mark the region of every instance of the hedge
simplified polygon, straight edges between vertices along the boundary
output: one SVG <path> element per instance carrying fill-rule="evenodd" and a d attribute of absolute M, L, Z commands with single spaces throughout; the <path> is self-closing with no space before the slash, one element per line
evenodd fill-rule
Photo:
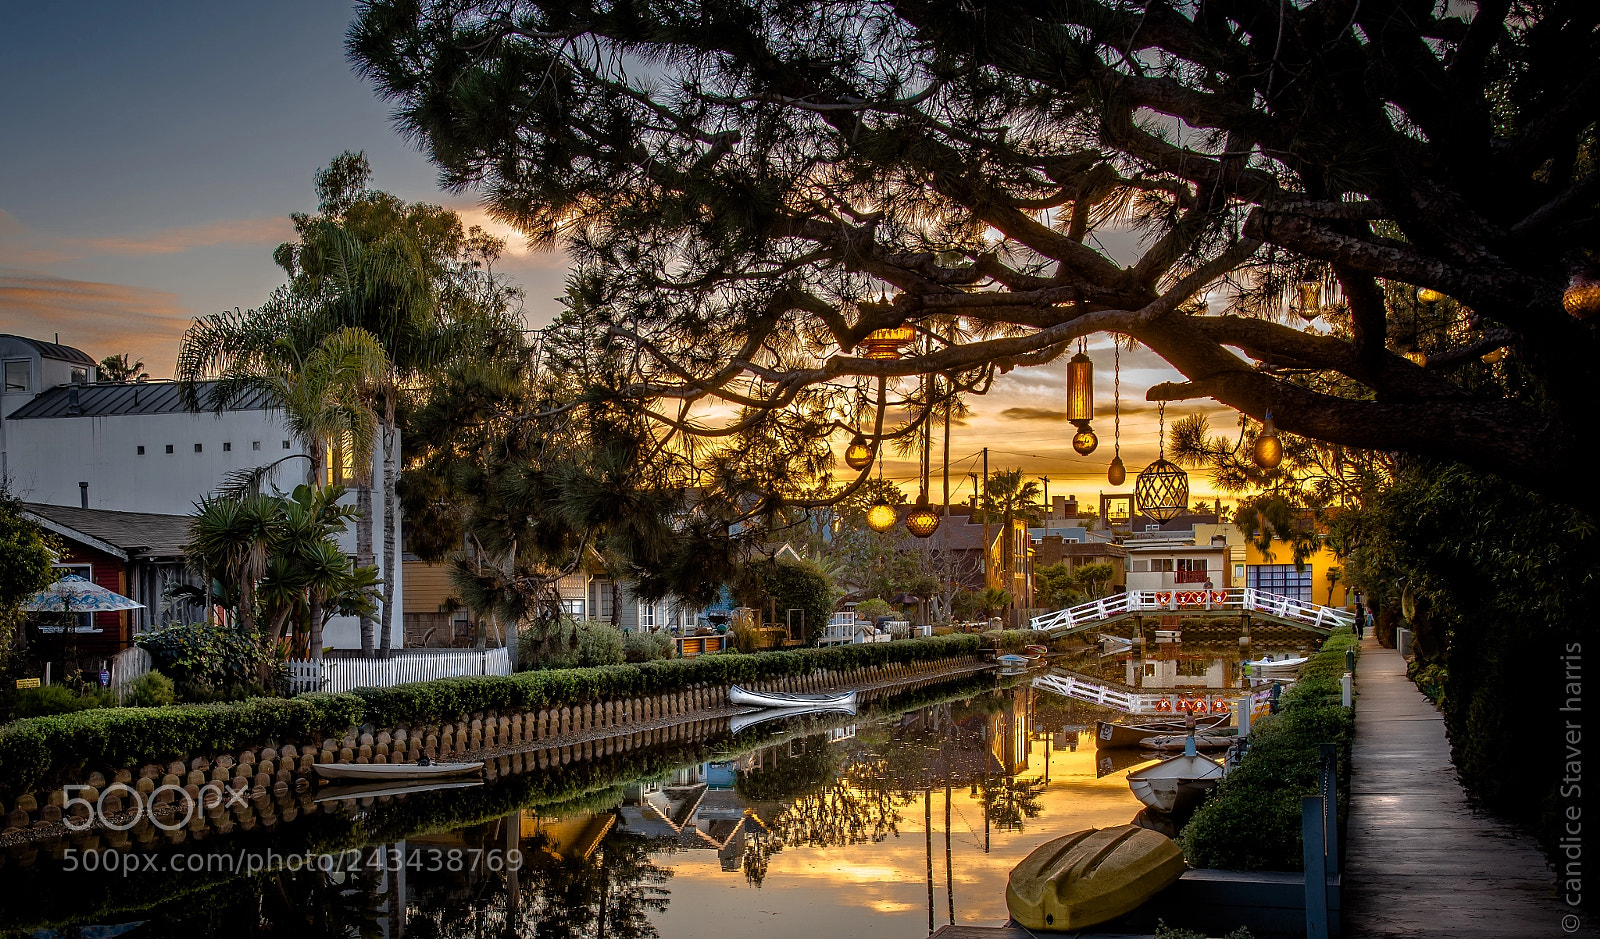
<path fill-rule="evenodd" d="M 224 751 L 261 740 L 310 741 L 340 734 L 353 725 L 391 726 L 454 720 L 478 711 L 535 710 L 601 700 L 640 697 L 672 692 L 699 685 L 722 685 L 809 674 L 818 669 L 837 671 L 977 654 L 980 642 L 977 636 L 956 636 L 755 654 L 721 653 L 694 658 L 592 668 L 524 672 L 510 676 L 460 677 L 382 688 L 359 688 L 343 694 L 309 694 L 290 699 L 258 698 L 236 703 L 176 707 L 103 709 L 17 721 L 0 729 L 0 790 L 11 795 L 47 783 L 66 780 L 90 767 L 125 767 L 180 758 L 188 754 Z"/>
<path fill-rule="evenodd" d="M 1302 667 L 1298 680 L 1283 692 L 1279 714 L 1263 717 L 1253 724 L 1250 749 L 1244 760 L 1215 788 L 1183 829 L 1179 839 L 1190 866 L 1242 870 L 1302 871 L 1301 796 L 1319 793 L 1321 743 L 1337 744 L 1339 768 L 1338 793 L 1340 823 L 1348 810 L 1348 786 L 1354 726 L 1353 709 L 1343 708 L 1340 680 L 1345 671 L 1345 652 L 1357 644 L 1348 628 L 1330 635 L 1321 649 Z"/>

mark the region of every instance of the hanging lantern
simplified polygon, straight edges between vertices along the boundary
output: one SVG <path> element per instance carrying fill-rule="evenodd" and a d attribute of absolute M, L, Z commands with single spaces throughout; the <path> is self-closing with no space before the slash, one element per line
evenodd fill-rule
<path fill-rule="evenodd" d="M 1502 361 L 1505 356 L 1505 350 L 1503 346 L 1492 350 L 1482 355 L 1481 360 L 1486 364 L 1496 364 Z"/>
<path fill-rule="evenodd" d="M 1160 453 L 1158 460 L 1148 466 L 1135 478 L 1135 502 L 1140 512 L 1163 522 L 1169 521 L 1186 510 L 1188 506 L 1188 487 L 1187 474 L 1181 467 L 1164 459 L 1164 402 L 1158 410 L 1159 417 Z"/>
<path fill-rule="evenodd" d="M 1080 455 L 1089 455 L 1097 448 L 1098 440 L 1090 425 L 1094 416 L 1093 383 L 1093 362 L 1080 347 L 1080 351 L 1069 360 L 1067 369 L 1066 418 L 1078 429 L 1072 440 L 1073 449 Z"/>
<path fill-rule="evenodd" d="M 1415 296 L 1417 300 L 1425 304 L 1431 305 L 1441 301 L 1445 298 L 1441 292 L 1427 287 L 1421 287 L 1416 290 Z"/>
<path fill-rule="evenodd" d="M 890 530 L 896 523 L 898 514 L 896 508 L 886 502 L 879 502 L 872 505 L 868 510 L 866 517 L 867 526 L 873 531 L 881 533 Z"/>
<path fill-rule="evenodd" d="M 871 465 L 873 460 L 874 448 L 868 444 L 861 434 L 857 432 L 845 452 L 845 462 L 852 469 L 859 471 L 864 469 Z"/>
<path fill-rule="evenodd" d="M 926 538 L 934 534 L 940 524 L 940 517 L 937 511 L 930 506 L 926 492 L 923 492 L 919 497 L 914 508 L 906 516 L 905 525 L 912 535 L 918 538 Z"/>
<path fill-rule="evenodd" d="M 1283 447 L 1277 433 L 1271 412 L 1269 410 L 1265 416 L 1262 429 L 1255 439 L 1252 449 L 1252 461 L 1260 468 L 1268 470 L 1277 468 L 1281 463 L 1283 455 Z"/>
<path fill-rule="evenodd" d="M 867 335 L 857 346 L 863 358 L 871 360 L 892 360 L 899 357 L 901 347 L 912 342 L 915 337 L 914 329 L 907 326 L 875 330 Z"/>
<path fill-rule="evenodd" d="M 1404 357 L 1415 364 L 1420 367 L 1426 367 L 1428 362 L 1428 357 L 1426 352 L 1418 349 L 1412 349 L 1403 353 Z"/>
<path fill-rule="evenodd" d="M 1302 282 L 1297 285 L 1299 300 L 1296 308 L 1299 315 L 1306 321 L 1315 320 L 1321 311 L 1321 298 L 1322 284 L 1315 282 Z"/>
<path fill-rule="evenodd" d="M 1113 486 L 1119 486 L 1123 485 L 1126 479 L 1126 469 L 1119 455 L 1115 456 L 1108 469 L 1107 476 L 1108 483 Z"/>
<path fill-rule="evenodd" d="M 1568 313 L 1579 320 L 1587 319 L 1600 312 L 1600 272 L 1590 269 L 1575 275 L 1563 296 L 1563 304 Z"/>

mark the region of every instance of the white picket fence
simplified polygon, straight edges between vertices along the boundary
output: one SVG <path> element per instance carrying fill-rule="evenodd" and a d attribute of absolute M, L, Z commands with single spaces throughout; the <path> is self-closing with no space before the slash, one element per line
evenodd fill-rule
<path fill-rule="evenodd" d="M 329 658 L 320 663 L 308 662 L 288 662 L 290 692 L 295 695 L 312 691 L 341 692 L 358 687 L 384 687 L 450 677 L 496 675 L 511 675 L 513 668 L 509 648 L 491 650 L 430 653 L 400 653 L 388 659 L 366 658 Z"/>
<path fill-rule="evenodd" d="M 119 653 L 112 658 L 109 669 L 111 674 L 109 688 L 116 696 L 119 704 L 123 703 L 129 685 L 135 680 L 150 671 L 153 665 L 149 652 L 142 648 L 134 646 Z"/>

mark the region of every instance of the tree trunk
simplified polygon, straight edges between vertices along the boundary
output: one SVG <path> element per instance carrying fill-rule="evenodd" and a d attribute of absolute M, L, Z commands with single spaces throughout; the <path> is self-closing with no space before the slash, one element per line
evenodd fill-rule
<path fill-rule="evenodd" d="M 391 653 L 395 595 L 395 572 L 399 566 L 396 549 L 396 511 L 395 406 L 395 397 L 392 391 L 385 395 L 385 405 L 381 428 L 380 438 L 383 449 L 383 469 L 381 483 L 383 490 L 383 548 L 384 552 L 382 605 L 380 609 L 381 623 L 379 648 L 381 657 L 388 658 Z"/>
<path fill-rule="evenodd" d="M 323 599 L 320 591 L 312 589 L 309 601 L 309 655 L 312 662 L 321 663 L 323 659 Z"/>
<path fill-rule="evenodd" d="M 374 564 L 371 526 L 372 518 L 372 491 L 370 485 L 363 485 L 357 488 L 357 507 L 358 511 L 356 561 L 357 565 L 364 567 Z M 374 651 L 375 621 L 369 616 L 362 615 L 360 623 L 361 648 L 364 656 L 371 657 Z"/>

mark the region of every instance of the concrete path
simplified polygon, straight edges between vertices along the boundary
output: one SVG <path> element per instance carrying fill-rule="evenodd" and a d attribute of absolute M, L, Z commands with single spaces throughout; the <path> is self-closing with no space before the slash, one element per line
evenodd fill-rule
<path fill-rule="evenodd" d="M 1587 922 L 1579 924 L 1555 895 L 1555 877 L 1532 837 L 1471 810 L 1455 772 L 1441 715 L 1405 675 L 1405 662 L 1395 650 L 1380 648 L 1370 637 L 1364 641 L 1357 671 L 1357 720 L 1344 878 L 1345 936 L 1380 939 L 1412 939 L 1416 937 L 1595 937 Z"/>

